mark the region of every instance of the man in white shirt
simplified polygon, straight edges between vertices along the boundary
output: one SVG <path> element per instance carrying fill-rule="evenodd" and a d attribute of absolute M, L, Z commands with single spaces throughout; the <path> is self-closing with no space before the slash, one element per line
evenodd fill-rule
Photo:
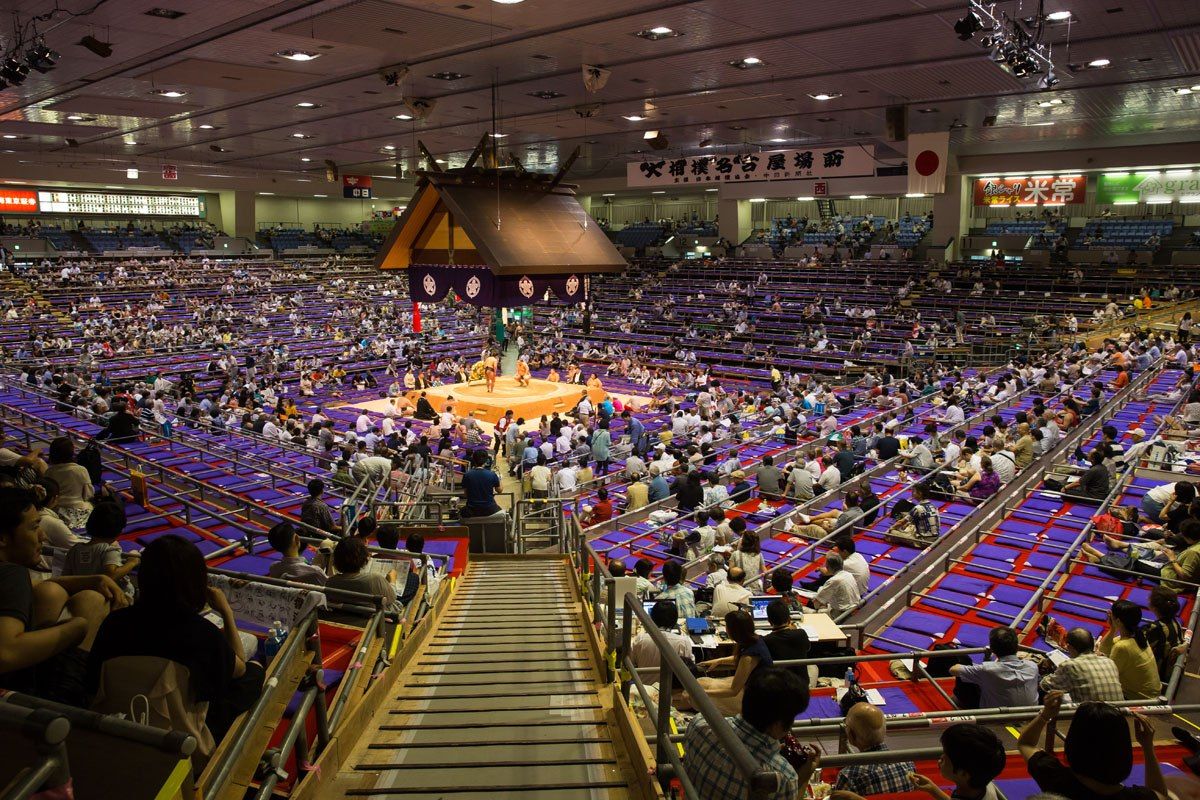
<path fill-rule="evenodd" d="M 932 468 L 933 464 L 933 457 L 932 453 L 924 443 L 920 437 L 914 436 L 909 439 L 910 447 L 908 451 L 900 454 L 907 462 L 911 466 L 916 469 L 926 470 Z"/>
<path fill-rule="evenodd" d="M 355 428 L 356 433 L 360 436 L 364 435 L 373 428 L 373 423 L 369 415 L 363 410 L 356 419 Z"/>
<path fill-rule="evenodd" d="M 868 590 L 870 574 L 868 563 L 862 554 L 856 553 L 856 547 L 853 537 L 847 534 L 837 536 L 833 543 L 835 552 L 841 556 L 843 564 L 843 570 L 853 576 L 860 595 L 865 594 Z"/>
<path fill-rule="evenodd" d="M 844 564 L 841 556 L 831 551 L 826 556 L 820 571 L 829 578 L 818 590 L 813 600 L 813 607 L 820 611 L 827 611 L 835 617 L 856 608 L 862 599 L 855 577 L 844 569 Z"/>
<path fill-rule="evenodd" d="M 946 407 L 941 416 L 941 422 L 947 425 L 958 425 L 963 423 L 965 419 L 964 412 L 957 402 L 953 402 Z"/>
<path fill-rule="evenodd" d="M 659 600 L 651 609 L 650 616 L 670 647 L 685 663 L 694 660 L 692 641 L 686 636 L 681 634 L 676 630 L 678 625 L 678 609 L 674 600 Z M 630 643 L 630 656 L 636 668 L 655 668 L 660 666 L 661 654 L 648 632 L 642 630 Z"/>
<path fill-rule="evenodd" d="M 539 456 L 538 462 L 529 472 L 531 489 L 535 497 L 548 497 L 552 474 L 543 457 Z"/>
<path fill-rule="evenodd" d="M 556 476 L 556 484 L 560 495 L 566 496 L 574 493 L 577 488 L 577 475 L 576 468 L 568 462 L 561 466 Z"/>
<path fill-rule="evenodd" d="M 719 585 L 714 589 L 712 610 L 711 615 L 714 620 L 722 621 L 729 612 L 748 607 L 752 592 L 744 587 L 745 571 L 739 567 L 729 567 L 725 582 Z"/>
<path fill-rule="evenodd" d="M 827 467 L 822 471 L 817 482 L 825 492 L 830 492 L 836 491 L 840 486 L 841 482 L 841 474 L 836 465 L 831 461 Z"/>

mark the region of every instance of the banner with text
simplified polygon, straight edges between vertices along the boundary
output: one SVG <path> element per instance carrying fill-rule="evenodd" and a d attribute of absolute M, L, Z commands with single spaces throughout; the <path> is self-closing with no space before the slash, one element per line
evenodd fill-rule
<path fill-rule="evenodd" d="M 372 199 L 372 180 L 370 176 L 348 175 L 343 175 L 343 196 L 347 199 Z"/>
<path fill-rule="evenodd" d="M 1026 206 L 1083 204 L 1086 196 L 1086 176 L 1049 176 L 1006 178 L 983 178 L 975 180 L 974 205 L 979 206 Z"/>
<path fill-rule="evenodd" d="M 627 164 L 627 187 L 658 187 L 684 185 L 734 183 L 862 176 L 874 176 L 876 167 L 873 146 L 854 146 L 841 148 L 784 149 L 743 154 L 651 159 Z"/>
<path fill-rule="evenodd" d="M 1097 201 L 1102 204 L 1115 204 L 1122 205 L 1139 203 L 1200 202 L 1200 171 L 1182 171 L 1104 174 L 1100 174 L 1097 190 Z"/>

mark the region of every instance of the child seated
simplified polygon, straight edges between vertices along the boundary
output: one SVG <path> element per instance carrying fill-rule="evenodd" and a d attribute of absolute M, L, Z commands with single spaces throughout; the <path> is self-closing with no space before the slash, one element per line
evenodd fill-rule
<path fill-rule="evenodd" d="M 140 553 L 132 552 L 125 556 L 122 549 L 115 541 L 123 531 L 126 521 L 126 515 L 123 507 L 115 501 L 103 501 L 95 505 L 86 522 L 86 531 L 91 541 L 78 543 L 71 547 L 65 558 L 62 575 L 67 576 L 105 575 L 117 583 L 129 598 L 134 598 L 134 587 L 128 575 L 139 565 Z"/>

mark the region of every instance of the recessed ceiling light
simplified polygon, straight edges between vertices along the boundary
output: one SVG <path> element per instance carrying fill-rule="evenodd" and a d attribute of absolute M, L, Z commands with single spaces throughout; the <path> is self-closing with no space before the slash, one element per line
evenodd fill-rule
<path fill-rule="evenodd" d="M 326 194 L 314 194 L 313 197 L 316 198 L 325 198 L 329 196 Z"/>
<path fill-rule="evenodd" d="M 1063 104 L 1063 100 L 1060 98 L 1054 98 L 1048 100 L 1042 101 L 1037 104 L 1041 107 L 1049 107 L 1061 105 Z"/>
<path fill-rule="evenodd" d="M 927 196 L 922 193 L 907 193 L 905 196 L 908 198 L 921 198 Z"/>
<path fill-rule="evenodd" d="M 320 104 L 310 101 L 302 101 L 295 104 L 298 108 L 310 109 L 321 108 Z"/>
<path fill-rule="evenodd" d="M 615 193 L 605 193 L 601 196 L 607 197 L 611 197 L 615 196 Z"/>
<path fill-rule="evenodd" d="M 448 81 L 454 81 L 469 77 L 468 75 L 461 73 L 449 71 L 441 71 L 428 76 L 433 79 Z"/>
<path fill-rule="evenodd" d="M 309 139 L 313 136 L 300 132 L 294 132 L 291 136 L 292 138 L 301 139 Z"/>
<path fill-rule="evenodd" d="M 560 98 L 565 96 L 563 93 L 550 90 L 543 90 L 535 92 L 529 93 L 529 96 L 535 97 L 540 99 L 549 100 Z"/>
<path fill-rule="evenodd" d="M 311 162 L 312 159 L 308 157 L 302 157 L 299 159 L 303 162 Z"/>
<path fill-rule="evenodd" d="M 856 194 L 858 195 L 849 195 L 849 199 L 859 200 L 868 199 L 869 195 Z"/>
<path fill-rule="evenodd" d="M 512 5 L 519 4 L 525 0 L 493 0 L 493 2 L 500 4 L 508 5 Z"/>
<path fill-rule="evenodd" d="M 766 198 L 751 198 L 750 197 L 749 202 L 754 203 L 761 203 L 766 202 Z"/>
<path fill-rule="evenodd" d="M 925 114 L 935 113 L 939 110 L 934 107 L 926 107 L 917 109 L 918 113 Z"/>
<path fill-rule="evenodd" d="M 1101 68 L 1108 67 L 1111 63 L 1109 59 L 1103 58 L 1095 59 L 1087 63 L 1088 68 Z"/>
<path fill-rule="evenodd" d="M 1040 127 L 1052 126 L 1055 124 L 1054 121 L 1044 121 L 1042 122 L 1031 123 L 1031 126 Z"/>
<path fill-rule="evenodd" d="M 81 121 L 85 118 L 81 115 L 73 114 L 75 115 L 69 115 L 65 118 L 70 121 Z"/>
<path fill-rule="evenodd" d="M 20 138 L 18 135 L 10 134 L 4 134 L 2 138 L 10 140 L 14 140 Z"/>
<path fill-rule="evenodd" d="M 272 196 L 276 193 L 272 192 L 260 192 L 257 194 L 264 196 Z"/>
<path fill-rule="evenodd" d="M 841 93 L 818 93 L 809 95 L 812 99 L 820 101 L 826 101 L 838 98 L 842 96 Z"/>
<path fill-rule="evenodd" d="M 715 192 L 719 190 L 716 188 L 709 188 L 704 191 L 709 192 Z"/>
<path fill-rule="evenodd" d="M 278 51 L 274 55 L 279 57 L 298 62 L 307 62 L 319 58 L 321 54 L 307 51 L 289 49 L 289 50 Z"/>
<path fill-rule="evenodd" d="M 154 90 L 150 93 L 157 95 L 170 98 L 177 98 L 185 96 L 187 93 L 183 91 L 170 89 L 162 89 L 158 90 Z"/>
<path fill-rule="evenodd" d="M 502 133 L 489 133 L 488 135 L 492 138 L 504 138 L 508 136 L 508 134 Z"/>
<path fill-rule="evenodd" d="M 1067 20 L 1071 18 L 1072 12 L 1065 10 L 1061 10 L 1052 12 L 1046 15 L 1047 20 L 1058 22 Z"/>
<path fill-rule="evenodd" d="M 393 151 L 396 149 L 394 145 L 385 145 L 382 149 L 389 151 Z"/>
<path fill-rule="evenodd" d="M 1200 84 L 1198 84 L 1190 87 L 1190 89 L 1194 92 L 1200 92 Z"/>
<path fill-rule="evenodd" d="M 729 62 L 729 65 L 741 69 L 748 69 L 763 66 L 764 62 L 758 57 L 751 56 L 742 59 Z"/>
<path fill-rule="evenodd" d="M 639 37 L 653 41 L 680 36 L 678 32 L 667 26 L 657 26 L 649 29 L 640 31 L 634 34 Z"/>
<path fill-rule="evenodd" d="M 773 138 L 769 140 L 772 143 L 783 143 L 787 141 L 786 139 L 782 138 Z"/>
<path fill-rule="evenodd" d="M 1193 90 L 1187 87 L 1179 87 L 1174 90 L 1175 95 L 1188 95 L 1192 94 Z"/>
<path fill-rule="evenodd" d="M 652 191 L 651 194 L 664 194 L 667 192 L 664 190 L 655 190 L 657 191 Z"/>
<path fill-rule="evenodd" d="M 447 160 L 442 159 L 435 159 L 435 163 L 442 164 L 448 163 L 445 161 Z"/>
<path fill-rule="evenodd" d="M 399 114 L 393 116 L 393 119 L 398 120 L 405 121 L 413 119 L 412 115 L 403 113 Z"/>
<path fill-rule="evenodd" d="M 809 196 L 797 196 L 796 200 L 801 202 L 805 202 L 814 200 L 816 198 Z"/>
<path fill-rule="evenodd" d="M 624 115 L 624 119 L 633 122 L 642 121 L 646 119 L 646 117 L 641 115 L 634 114 L 632 115 Z"/>

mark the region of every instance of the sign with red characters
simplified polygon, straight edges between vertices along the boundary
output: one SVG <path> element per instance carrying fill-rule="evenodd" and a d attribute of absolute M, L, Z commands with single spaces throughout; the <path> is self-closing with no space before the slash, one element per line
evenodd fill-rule
<path fill-rule="evenodd" d="M 39 213 L 38 193 L 32 190 L 10 189 L 0 189 L 0 213 Z"/>
<path fill-rule="evenodd" d="M 371 176 L 343 175 L 343 196 L 347 199 L 372 199 L 372 181 Z"/>
<path fill-rule="evenodd" d="M 1086 175 L 1068 176 L 1046 176 L 1003 178 L 980 178 L 975 181 L 974 202 L 975 206 L 1030 206 L 1084 204 L 1086 197 Z"/>

